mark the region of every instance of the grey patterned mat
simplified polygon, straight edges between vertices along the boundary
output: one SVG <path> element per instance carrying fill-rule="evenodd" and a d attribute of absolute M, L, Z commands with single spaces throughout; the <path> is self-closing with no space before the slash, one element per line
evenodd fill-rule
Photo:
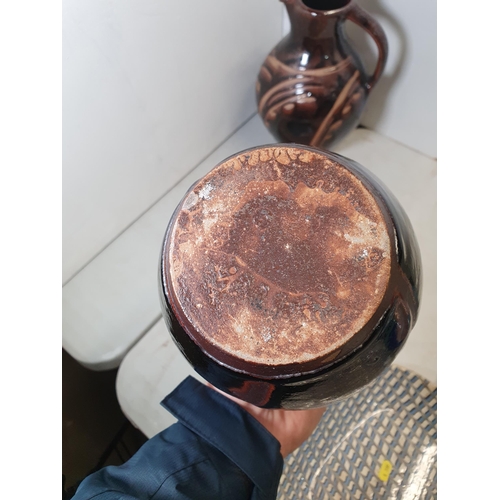
<path fill-rule="evenodd" d="M 286 459 L 277 498 L 281 500 L 327 500 L 373 499 L 402 500 L 437 499 L 437 388 L 421 376 L 402 368 L 392 365 L 373 383 L 356 394 L 334 403 L 328 408 L 315 432 L 303 445 Z"/>

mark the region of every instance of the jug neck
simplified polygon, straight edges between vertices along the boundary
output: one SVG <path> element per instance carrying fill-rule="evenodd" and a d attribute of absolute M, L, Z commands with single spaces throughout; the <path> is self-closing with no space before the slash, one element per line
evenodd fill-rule
<path fill-rule="evenodd" d="M 337 23 L 344 21 L 351 8 L 353 0 L 280 0 L 285 4 L 291 24 L 291 30 L 290 34 L 292 38 L 299 39 L 307 38 L 319 40 L 332 37 L 337 30 Z"/>

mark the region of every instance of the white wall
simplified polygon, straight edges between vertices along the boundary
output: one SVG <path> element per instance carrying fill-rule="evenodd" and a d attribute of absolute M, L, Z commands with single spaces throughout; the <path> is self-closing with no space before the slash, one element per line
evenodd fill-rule
<path fill-rule="evenodd" d="M 437 157 L 437 9 L 435 0 L 402 1 L 398 0 L 355 0 L 379 21 L 387 35 L 389 47 L 389 55 L 387 65 L 383 75 L 371 94 L 362 119 L 362 124 L 371 129 L 381 133 L 433 158 Z M 347 31 L 354 39 L 356 46 L 369 48 L 366 43 L 367 39 L 360 29 L 350 26 Z M 372 56 L 366 58 L 368 64 L 376 58 Z M 370 43 L 374 55 L 375 46 Z"/>
<path fill-rule="evenodd" d="M 67 281 L 250 116 L 256 109 L 254 87 L 258 70 L 266 55 L 282 36 L 282 4 L 277 0 L 194 0 L 190 2 L 159 0 L 63 0 L 63 282 Z"/>

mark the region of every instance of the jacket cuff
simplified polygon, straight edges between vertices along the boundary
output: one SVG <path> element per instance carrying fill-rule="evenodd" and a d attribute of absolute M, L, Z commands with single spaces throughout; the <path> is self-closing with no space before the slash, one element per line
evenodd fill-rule
<path fill-rule="evenodd" d="M 239 405 L 216 391 L 208 387 L 189 376 L 170 394 L 161 402 L 162 406 L 175 416 L 182 424 L 202 438 L 225 455 L 244 472 L 260 491 L 260 498 L 275 499 L 283 466 L 283 459 L 280 452 L 280 443 L 264 426 Z"/>

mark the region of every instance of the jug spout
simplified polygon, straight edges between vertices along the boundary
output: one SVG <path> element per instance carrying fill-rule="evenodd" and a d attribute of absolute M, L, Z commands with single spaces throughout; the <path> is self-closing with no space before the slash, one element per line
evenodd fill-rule
<path fill-rule="evenodd" d="M 347 16 L 352 0 L 281 0 L 285 5 L 290 20 L 291 30 L 291 36 L 298 39 L 306 37 L 313 39 L 322 39 L 331 37 L 336 30 L 336 25 L 339 21 L 344 20 Z"/>

